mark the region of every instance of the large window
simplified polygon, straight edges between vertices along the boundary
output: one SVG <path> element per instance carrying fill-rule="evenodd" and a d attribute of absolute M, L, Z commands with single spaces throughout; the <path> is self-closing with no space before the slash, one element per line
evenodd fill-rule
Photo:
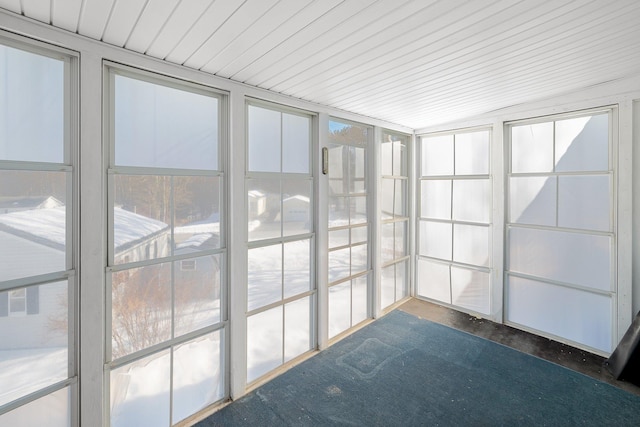
<path fill-rule="evenodd" d="M 385 308 L 409 295 L 409 254 L 408 250 L 409 234 L 408 177 L 408 137 L 383 131 L 382 136 L 380 157 L 381 169 L 381 192 L 380 196 L 381 216 L 381 291 L 380 300 L 381 308 Z"/>
<path fill-rule="evenodd" d="M 611 131 L 612 111 L 601 111 L 572 117 L 513 123 L 507 127 L 510 138 L 508 188 L 507 249 L 505 315 L 508 322 L 606 353 L 612 351 L 616 281 L 616 270 L 614 260 L 615 233 L 614 218 L 614 176 Z"/>
<path fill-rule="evenodd" d="M 419 219 L 417 253 L 417 295 L 484 314 L 491 314 L 491 212 L 492 200 L 490 166 L 490 132 L 486 130 L 430 135 L 421 138 Z"/>
<path fill-rule="evenodd" d="M 8 42 L 0 47 L 0 383 L 0 425 L 37 425 L 68 426 L 76 416 L 72 409 L 72 398 L 77 391 L 75 312 L 77 289 L 75 270 L 75 211 L 74 132 L 71 127 L 71 86 L 74 70 L 72 57 L 37 49 L 27 50 Z"/>
<path fill-rule="evenodd" d="M 226 298 L 226 251 L 224 191 L 225 182 L 220 123 L 223 97 L 207 89 L 115 68 L 108 68 L 110 99 L 108 106 L 110 153 L 108 176 L 109 208 L 109 236 L 107 279 L 108 311 L 107 363 L 109 370 L 110 421 L 113 426 L 138 425 L 172 425 L 226 396 L 225 372 Z"/>
<path fill-rule="evenodd" d="M 314 329 L 316 288 L 314 278 L 314 209 L 313 178 L 311 168 L 312 138 L 312 116 L 294 111 L 286 111 L 262 104 L 247 104 L 248 117 L 246 183 L 248 230 L 247 325 L 247 381 L 252 382 L 282 364 L 312 349 L 315 345 Z"/>

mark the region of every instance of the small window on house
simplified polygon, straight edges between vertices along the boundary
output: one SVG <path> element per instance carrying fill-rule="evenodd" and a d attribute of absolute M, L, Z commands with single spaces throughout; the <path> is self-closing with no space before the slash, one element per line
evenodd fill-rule
<path fill-rule="evenodd" d="M 9 315 L 13 316 L 18 315 L 25 315 L 27 311 L 26 308 L 26 289 L 24 288 L 9 291 L 8 306 L 9 304 Z"/>
<path fill-rule="evenodd" d="M 188 260 L 182 260 L 180 264 L 181 266 L 181 271 L 195 271 L 196 269 L 196 260 L 192 259 Z"/>

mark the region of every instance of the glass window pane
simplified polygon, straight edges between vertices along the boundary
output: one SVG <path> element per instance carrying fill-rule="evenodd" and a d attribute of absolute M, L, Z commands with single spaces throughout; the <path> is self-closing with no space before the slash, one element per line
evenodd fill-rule
<path fill-rule="evenodd" d="M 467 179 L 462 180 L 455 180 L 453 183 L 453 220 L 486 223 L 490 223 L 491 219 L 491 207 L 492 203 L 491 192 L 491 181 L 488 179 Z"/>
<path fill-rule="evenodd" d="M 331 283 L 347 277 L 351 274 L 350 263 L 351 265 L 351 259 L 350 257 L 351 249 L 348 247 L 343 249 L 328 252 L 328 281 Z"/>
<path fill-rule="evenodd" d="M 489 131 L 482 131 L 478 132 L 462 133 L 455 135 L 455 175 L 483 175 L 489 173 L 489 156 L 490 152 L 489 141 Z"/>
<path fill-rule="evenodd" d="M 448 260 L 451 260 L 452 254 L 452 225 L 449 223 L 442 223 L 426 221 L 420 221 L 420 231 L 419 254 L 426 256 Z"/>
<path fill-rule="evenodd" d="M 586 229 L 604 231 L 609 231 L 611 227 L 610 222 L 610 214 L 612 202 L 610 192 L 610 177 L 606 175 L 596 176 L 559 176 L 558 193 L 558 226 L 562 227 Z"/>
<path fill-rule="evenodd" d="M 395 302 L 395 265 L 391 265 L 381 269 L 381 308 L 385 308 L 389 306 Z"/>
<path fill-rule="evenodd" d="M 407 197 L 407 180 L 396 179 L 395 182 L 394 212 L 395 217 L 404 217 L 408 216 Z"/>
<path fill-rule="evenodd" d="M 489 234 L 490 228 L 481 226 L 454 224 L 454 251 L 453 260 L 458 262 L 486 267 L 490 266 L 489 249 Z"/>
<path fill-rule="evenodd" d="M 402 140 L 398 140 L 393 142 L 393 176 L 408 176 L 407 167 L 407 149 L 405 144 L 406 138 L 402 137 Z"/>
<path fill-rule="evenodd" d="M 217 98 L 144 81 L 115 75 L 115 101 L 114 110 L 115 132 L 115 164 L 119 166 L 130 166 L 214 170 L 218 169 L 218 116 L 219 102 Z"/>
<path fill-rule="evenodd" d="M 509 270 L 553 280 L 607 291 L 611 290 L 611 258 L 612 243 L 610 237 L 557 231 L 519 228 L 511 228 L 509 232 Z"/>
<path fill-rule="evenodd" d="M 460 268 L 451 265 L 451 281 L 452 303 L 454 305 L 466 308 L 484 314 L 489 314 L 491 297 L 490 286 L 490 277 L 489 273 L 475 270 Z"/>
<path fill-rule="evenodd" d="M 349 167 L 350 175 L 349 173 L 350 181 L 350 193 L 364 193 L 366 190 L 365 174 L 366 168 L 366 156 L 364 148 L 356 147 L 349 147 L 350 154 L 349 158 L 350 160 Z"/>
<path fill-rule="evenodd" d="M 361 244 L 360 245 L 352 246 L 351 251 L 351 274 L 354 275 L 367 270 L 368 268 L 368 244 Z"/>
<path fill-rule="evenodd" d="M 283 223 L 283 234 L 286 236 L 309 233 L 311 230 L 311 208 L 312 180 L 282 180 L 282 201 Z"/>
<path fill-rule="evenodd" d="M 288 361 L 312 349 L 311 336 L 311 297 L 306 297 L 299 300 L 289 303 L 285 305 L 285 316 L 284 357 L 284 362 Z"/>
<path fill-rule="evenodd" d="M 70 388 L 67 387 L 19 407 L 9 412 L 0 415 L 0 426 L 23 427 L 41 426 L 54 427 L 68 427 L 72 425 L 71 420 L 71 409 Z"/>
<path fill-rule="evenodd" d="M 422 143 L 421 176 L 454 175 L 454 152 L 453 135 L 444 135 L 440 136 L 424 137 L 421 139 Z"/>
<path fill-rule="evenodd" d="M 0 94 L 0 160 L 64 163 L 64 145 L 65 114 L 64 100 L 65 88 L 64 61 L 5 46 L 0 46 L 0 84 L 2 88 Z"/>
<path fill-rule="evenodd" d="M 438 219 L 451 220 L 451 180 L 422 180 L 421 187 L 420 216 L 424 218 Z"/>
<path fill-rule="evenodd" d="M 171 177 L 163 176 L 137 176 L 117 175 L 113 177 L 115 199 L 113 208 L 114 224 L 114 263 L 118 264 L 153 259 L 170 255 L 171 227 L 172 216 L 171 209 Z"/>
<path fill-rule="evenodd" d="M 509 177 L 509 222 L 516 223 L 541 225 L 556 226 L 556 201 L 557 197 L 556 193 L 557 181 L 557 177 Z"/>
<path fill-rule="evenodd" d="M 396 264 L 396 301 L 398 301 L 405 297 L 409 295 L 408 286 L 408 261 L 403 261 Z"/>
<path fill-rule="evenodd" d="M 369 275 L 365 275 L 352 280 L 352 326 L 361 322 L 368 318 L 368 298 L 367 300 L 368 279 Z"/>
<path fill-rule="evenodd" d="M 574 341 L 608 353 L 612 351 L 612 318 L 613 304 L 611 297 L 570 288 L 511 276 L 506 283 L 507 291 L 506 319 L 512 322 Z"/>
<path fill-rule="evenodd" d="M 438 263 L 423 259 L 418 259 L 418 280 L 417 289 L 418 295 L 424 297 L 444 302 L 450 304 L 451 302 L 450 279 L 450 268 L 448 264 Z"/>
<path fill-rule="evenodd" d="M 310 162 L 309 154 L 311 142 L 310 135 L 310 127 L 311 121 L 309 117 L 300 116 L 286 113 L 282 113 L 282 131 L 283 145 L 282 152 L 283 172 L 288 173 L 301 173 L 308 174 Z"/>
<path fill-rule="evenodd" d="M 384 264 L 390 262 L 394 259 L 395 239 L 394 232 L 395 228 L 394 223 L 383 223 L 380 228 L 380 235 L 381 233 L 380 242 L 381 247 L 380 249 L 381 263 Z"/>
<path fill-rule="evenodd" d="M 174 322 L 175 336 L 182 335 L 219 322 L 221 318 L 221 282 L 222 254 L 186 259 L 174 262 Z"/>
<path fill-rule="evenodd" d="M 282 244 L 277 244 L 268 246 L 250 249 L 248 251 L 248 311 L 282 300 Z"/>
<path fill-rule="evenodd" d="M 555 125 L 556 135 L 556 171 L 605 171 L 609 169 L 609 137 L 608 114 L 597 115 L 557 121 Z"/>
<path fill-rule="evenodd" d="M 512 173 L 543 172 L 549 172 L 553 171 L 553 122 L 547 122 L 538 124 L 514 126 L 511 128 L 512 132 L 511 150 L 512 166 Z"/>
<path fill-rule="evenodd" d="M 329 197 L 329 217 L 328 224 L 329 228 L 345 226 L 349 225 L 350 205 L 350 198 L 344 197 Z"/>
<path fill-rule="evenodd" d="M 381 172 L 381 176 L 393 176 L 393 143 L 391 140 L 387 141 L 383 141 L 380 146 Z"/>
<path fill-rule="evenodd" d="M 329 288 L 329 302 L 328 306 L 329 314 L 329 339 L 348 329 L 351 325 L 351 282 L 348 281 Z"/>
<path fill-rule="evenodd" d="M 367 222 L 367 200 L 366 196 L 355 196 L 350 198 L 350 224 L 362 224 Z"/>
<path fill-rule="evenodd" d="M 395 223 L 395 241 L 394 256 L 396 259 L 407 255 L 407 242 L 406 238 L 407 234 L 408 220 L 404 221 Z"/>
<path fill-rule="evenodd" d="M 175 347 L 173 355 L 173 405 L 172 422 L 176 423 L 203 409 L 224 397 L 224 375 L 222 367 L 222 334 L 219 330 Z"/>
<path fill-rule="evenodd" d="M 381 182 L 381 194 L 380 198 L 381 212 L 381 219 L 383 220 L 393 218 L 394 214 L 395 202 L 395 180 L 390 178 L 383 178 Z"/>
<path fill-rule="evenodd" d="M 281 172 L 281 121 L 282 113 L 269 109 L 248 105 L 248 171 L 257 172 Z"/>
<path fill-rule="evenodd" d="M 283 306 L 278 306 L 247 318 L 247 382 L 251 382 L 279 366 L 283 363 Z"/>
<path fill-rule="evenodd" d="M 288 298 L 310 290 L 312 289 L 311 274 L 311 239 L 284 243 L 284 298 Z"/>
<path fill-rule="evenodd" d="M 340 183 L 339 187 L 334 188 L 334 192 L 338 194 L 344 194 L 348 193 L 348 189 L 346 185 L 343 185 L 348 177 L 348 173 L 345 173 L 345 167 L 344 169 L 345 162 L 349 157 L 348 146 L 337 144 L 328 144 L 329 154 L 329 171 L 328 176 L 330 180 Z"/>
<path fill-rule="evenodd" d="M 248 179 L 247 184 L 248 198 L 247 202 L 248 210 L 248 237 L 250 241 L 281 237 L 282 232 L 281 227 L 281 203 L 280 180 L 268 179 Z"/>
<path fill-rule="evenodd" d="M 68 346 L 68 315 L 69 311 L 67 282 L 56 282 L 21 288 L 24 297 L 20 302 L 25 306 L 22 312 L 12 314 L 9 309 L 1 319 L 0 336 L 0 382 L 2 389 L 0 396 L 0 406 L 47 386 L 68 378 L 68 365 L 69 361 Z M 11 291 L 0 292 L 0 301 L 9 302 Z"/>
<path fill-rule="evenodd" d="M 350 228 L 345 229 L 335 230 L 329 231 L 329 249 L 349 245 Z"/>
<path fill-rule="evenodd" d="M 221 201 L 221 177 L 175 176 L 173 180 L 174 186 L 174 237 L 176 246 L 173 254 L 177 255 L 198 250 L 207 250 L 221 247 L 220 223 Z"/>
<path fill-rule="evenodd" d="M 67 217 L 66 196 L 67 182 L 71 178 L 70 173 L 63 172 L 8 171 L 0 171 L 0 281 L 15 279 L 66 270 L 67 232 Z"/>
<path fill-rule="evenodd" d="M 111 279 L 112 295 L 112 352 L 113 360 L 123 356 L 149 347 L 171 338 L 171 262 L 141 267 L 112 273 Z"/>
<path fill-rule="evenodd" d="M 111 426 L 115 426 L 170 425 L 170 351 L 166 350 L 115 369 L 110 372 L 110 404 Z"/>
<path fill-rule="evenodd" d="M 368 240 L 368 227 L 369 226 L 365 225 L 364 226 L 360 226 L 352 227 L 351 230 L 351 244 L 361 243 L 369 241 Z"/>

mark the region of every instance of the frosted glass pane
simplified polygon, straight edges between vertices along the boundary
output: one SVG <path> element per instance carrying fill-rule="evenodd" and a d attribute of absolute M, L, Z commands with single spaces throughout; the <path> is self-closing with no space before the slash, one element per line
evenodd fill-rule
<path fill-rule="evenodd" d="M 418 295 L 424 297 L 440 301 L 447 303 L 451 303 L 450 279 L 450 269 L 449 265 L 430 261 L 422 259 L 418 259 L 418 280 L 417 289 Z"/>
<path fill-rule="evenodd" d="M 556 193 L 557 181 L 557 177 L 511 177 L 509 180 L 509 222 L 514 223 L 555 226 L 556 224 L 556 201 L 557 197 Z"/>
<path fill-rule="evenodd" d="M 328 277 L 329 283 L 331 283 L 347 277 L 351 274 L 350 266 L 351 262 L 350 254 L 352 250 L 348 247 L 343 249 L 328 252 Z"/>
<path fill-rule="evenodd" d="M 306 297 L 299 300 L 289 303 L 285 305 L 284 348 L 284 362 L 288 361 L 308 351 L 312 348 L 311 335 L 311 297 Z"/>
<path fill-rule="evenodd" d="M 398 217 L 399 216 L 404 217 L 408 216 L 407 207 L 407 180 L 396 179 L 395 182 L 394 212 L 394 216 Z"/>
<path fill-rule="evenodd" d="M 329 249 L 348 245 L 349 243 L 350 229 L 345 229 L 335 230 L 329 231 Z"/>
<path fill-rule="evenodd" d="M 282 232 L 281 227 L 281 198 L 280 181 L 272 179 L 247 179 L 247 186 L 248 228 L 248 237 L 250 241 L 281 237 Z"/>
<path fill-rule="evenodd" d="M 114 263 L 119 264 L 154 259 L 171 255 L 171 230 L 172 214 L 170 202 L 172 190 L 171 176 L 137 176 L 117 175 L 113 177 L 114 182 L 115 198 L 113 209 L 114 231 L 113 245 L 114 253 Z"/>
<path fill-rule="evenodd" d="M 360 244 L 362 245 L 352 246 L 351 253 L 351 274 L 354 275 L 358 273 L 366 271 L 368 268 L 368 244 Z"/>
<path fill-rule="evenodd" d="M 421 175 L 423 176 L 454 175 L 454 152 L 453 135 L 443 135 L 445 136 L 423 137 L 421 140 Z"/>
<path fill-rule="evenodd" d="M 547 122 L 538 124 L 515 126 L 512 127 L 511 155 L 512 161 L 511 165 L 513 173 L 539 172 L 552 172 L 554 167 L 553 158 L 553 122 Z"/>
<path fill-rule="evenodd" d="M 121 166 L 153 167 L 218 170 L 218 98 L 117 75 L 115 75 L 115 101 L 114 110 L 115 132 L 115 164 Z"/>
<path fill-rule="evenodd" d="M 0 299 L 3 303 L 5 311 L 0 319 L 0 383 L 2 385 L 0 395 L 0 406 L 48 386 L 68 378 L 68 310 L 68 282 L 57 282 L 21 288 L 13 291 L 0 292 Z"/>
<path fill-rule="evenodd" d="M 394 214 L 395 196 L 395 180 L 390 178 L 383 178 L 381 182 L 381 195 L 380 199 L 381 209 L 381 220 L 393 218 Z"/>
<path fill-rule="evenodd" d="M 112 299 L 111 303 L 112 309 L 112 355 L 114 360 L 125 355 L 138 351 L 167 340 L 171 337 L 171 262 L 114 272 L 111 275 Z"/>
<path fill-rule="evenodd" d="M 221 318 L 221 281 L 222 255 L 214 255 L 185 259 L 174 262 L 174 335 L 179 336 L 219 322 Z"/>
<path fill-rule="evenodd" d="M 448 260 L 451 260 L 452 254 L 452 225 L 448 223 L 441 223 L 425 221 L 420 221 L 420 231 L 419 254 L 426 256 Z"/>
<path fill-rule="evenodd" d="M 361 224 L 367 222 L 367 200 L 366 196 L 355 196 L 350 198 L 350 220 L 351 224 Z"/>
<path fill-rule="evenodd" d="M 397 301 L 409 295 L 408 288 L 408 261 L 403 261 L 396 264 L 396 301 Z"/>
<path fill-rule="evenodd" d="M 0 281 L 15 279 L 66 270 L 67 232 L 67 219 L 66 197 L 67 181 L 72 176 L 68 172 L 8 171 L 0 171 Z"/>
<path fill-rule="evenodd" d="M 394 233 L 395 228 L 394 223 L 387 223 L 381 225 L 381 239 L 380 237 L 381 244 L 381 248 L 380 252 L 382 264 L 388 263 L 394 259 L 395 240 Z"/>
<path fill-rule="evenodd" d="M 402 137 L 398 139 L 402 139 L 393 142 L 393 176 L 408 176 L 407 167 L 407 148 L 405 144 L 406 138 Z"/>
<path fill-rule="evenodd" d="M 613 304 L 610 297 L 569 288 L 510 276 L 507 282 L 506 318 L 512 322 L 585 345 L 608 353 L 612 351 L 612 328 Z"/>
<path fill-rule="evenodd" d="M 485 314 L 490 314 L 490 300 L 491 296 L 490 287 L 490 277 L 489 273 L 469 269 L 465 269 L 451 266 L 451 282 L 452 304 Z"/>
<path fill-rule="evenodd" d="M 611 257 L 612 243 L 610 237 L 557 231 L 516 228 L 510 228 L 509 233 L 509 270 L 540 277 L 607 291 L 611 289 Z"/>
<path fill-rule="evenodd" d="M 348 165 L 350 173 L 350 193 L 362 193 L 366 191 L 365 175 L 366 167 L 366 153 L 364 148 L 354 147 L 349 147 L 350 156 L 349 154 L 350 161 Z"/>
<path fill-rule="evenodd" d="M 369 241 L 368 240 L 368 227 L 369 226 L 365 225 L 364 226 L 360 226 L 352 227 L 351 230 L 351 244 L 361 243 Z"/>
<path fill-rule="evenodd" d="M 348 146 L 337 144 L 328 144 L 329 152 L 329 171 L 328 175 L 330 180 L 335 180 L 339 182 L 343 182 L 340 180 L 346 180 L 348 174 L 344 174 L 343 164 L 348 158 Z M 349 189 L 340 187 L 342 188 L 336 190 L 337 193 L 347 193 Z"/>
<path fill-rule="evenodd" d="M 222 348 L 221 331 L 215 332 L 177 346 L 174 351 L 173 360 L 173 424 L 194 414 L 224 397 L 224 371 L 222 367 Z"/>
<path fill-rule="evenodd" d="M 491 191 L 491 181 L 487 179 L 473 180 L 453 180 L 453 220 L 486 223 L 491 222 L 491 208 L 492 204 Z"/>
<path fill-rule="evenodd" d="M 391 265 L 381 269 L 381 293 L 380 297 L 381 301 L 381 308 L 383 309 L 389 306 L 395 302 L 395 265 Z"/>
<path fill-rule="evenodd" d="M 311 202 L 312 188 L 313 180 L 282 180 L 282 202 L 283 224 L 283 234 L 286 236 L 309 233 L 311 230 Z"/>
<path fill-rule="evenodd" d="M 350 198 L 344 197 L 329 197 L 329 212 L 328 227 L 337 227 L 349 225 L 350 205 Z"/>
<path fill-rule="evenodd" d="M 311 142 L 310 133 L 310 118 L 286 113 L 282 113 L 282 137 L 283 141 L 282 156 L 282 171 L 286 173 L 309 173 L 310 158 L 309 154 Z"/>
<path fill-rule="evenodd" d="M 288 298 L 295 295 L 311 290 L 312 286 L 311 277 L 311 239 L 296 241 L 284 243 L 284 298 Z"/>
<path fill-rule="evenodd" d="M 424 218 L 451 220 L 451 180 L 425 180 L 421 182 L 421 198 L 420 205 L 421 207 L 420 216 Z"/>
<path fill-rule="evenodd" d="M 489 249 L 489 233 L 490 227 L 456 224 L 454 226 L 453 260 L 462 263 L 480 266 L 490 266 Z"/>
<path fill-rule="evenodd" d="M 64 112 L 65 77 L 63 61 L 0 45 L 0 84 L 2 88 L 0 92 L 0 160 L 7 160 L 63 163 L 64 159 L 64 129 L 65 125 Z"/>
<path fill-rule="evenodd" d="M 605 171 L 609 169 L 609 137 L 608 114 L 601 114 L 592 116 L 556 121 L 556 171 Z"/>
<path fill-rule="evenodd" d="M 248 311 L 282 300 L 282 244 L 277 244 L 268 246 L 250 249 L 248 251 Z"/>
<path fill-rule="evenodd" d="M 170 424 L 170 350 L 165 350 L 110 371 L 110 392 L 111 426 L 117 427 L 138 426 L 165 426 Z"/>
<path fill-rule="evenodd" d="M 45 426 L 50 427 L 71 427 L 71 417 L 70 388 L 65 388 L 45 396 L 11 411 L 0 415 L 0 426 L 21 427 Z"/>
<path fill-rule="evenodd" d="M 174 235 L 176 246 L 175 251 L 176 255 L 189 252 L 219 248 L 221 244 L 220 214 L 221 210 L 221 177 L 187 176 L 177 176 L 173 178 L 174 190 Z"/>
<path fill-rule="evenodd" d="M 251 382 L 279 366 L 283 363 L 283 307 L 279 306 L 247 318 L 247 381 Z"/>
<path fill-rule="evenodd" d="M 347 281 L 338 285 L 333 286 L 329 288 L 329 301 L 328 305 L 329 315 L 329 339 L 348 329 L 351 325 L 351 282 Z"/>
<path fill-rule="evenodd" d="M 277 111 L 271 110 L 250 105 L 248 108 L 248 171 L 257 172 L 281 172 L 281 113 Z"/>
<path fill-rule="evenodd" d="M 408 221 L 401 222 L 395 222 L 395 244 L 394 257 L 397 258 L 407 255 L 407 238 L 406 240 L 407 233 Z"/>
<path fill-rule="evenodd" d="M 612 202 L 610 192 L 610 178 L 607 174 L 597 176 L 559 176 L 559 185 L 558 226 L 563 227 L 606 231 L 610 231 L 610 215 Z"/>
<path fill-rule="evenodd" d="M 352 326 L 361 322 L 368 318 L 368 299 L 367 295 L 368 283 L 368 275 L 365 275 L 352 280 Z"/>
<path fill-rule="evenodd" d="M 387 141 L 388 142 L 383 142 L 380 146 L 381 172 L 382 176 L 393 176 L 393 142 Z"/>
<path fill-rule="evenodd" d="M 489 174 L 489 155 L 490 151 L 489 142 L 489 131 L 482 131 L 478 132 L 455 134 L 455 175 L 478 175 Z"/>

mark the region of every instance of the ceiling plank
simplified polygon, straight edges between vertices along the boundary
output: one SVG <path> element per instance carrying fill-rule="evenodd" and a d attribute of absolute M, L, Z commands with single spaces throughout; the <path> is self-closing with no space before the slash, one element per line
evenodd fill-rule
<path fill-rule="evenodd" d="M 73 32 L 77 32 L 82 4 L 82 0 L 53 0 L 51 22 L 54 26 Z"/>
<path fill-rule="evenodd" d="M 105 27 L 110 15 L 114 1 L 115 0 L 84 0 L 83 6 L 81 9 L 80 17 L 77 32 L 80 34 L 97 40 L 101 40 Z"/>
<path fill-rule="evenodd" d="M 131 34 L 125 44 L 126 48 L 137 52 L 144 53 L 149 47 L 175 9 L 180 0 L 163 0 L 161 1 L 149 1 L 145 7 Z"/>
<path fill-rule="evenodd" d="M 106 26 L 102 39 L 106 42 L 120 47 L 124 46 L 138 20 L 143 9 L 149 0 L 116 0 L 109 20 Z"/>
<path fill-rule="evenodd" d="M 22 8 L 25 15 L 42 22 L 49 24 L 51 23 L 51 0 L 22 0 Z"/>
<path fill-rule="evenodd" d="M 22 8 L 20 0 L 0 0 L 0 8 L 2 8 L 13 12 L 18 14 L 22 14 Z"/>

